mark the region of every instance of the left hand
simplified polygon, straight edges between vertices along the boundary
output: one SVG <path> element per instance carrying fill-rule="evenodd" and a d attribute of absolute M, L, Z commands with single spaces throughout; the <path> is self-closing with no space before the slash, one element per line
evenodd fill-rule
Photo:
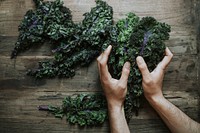
<path fill-rule="evenodd" d="M 164 74 L 165 71 L 171 60 L 173 56 L 172 52 L 167 48 L 165 50 L 165 57 L 163 59 L 152 72 L 149 72 L 147 65 L 142 57 L 137 57 L 137 63 L 140 70 L 142 74 L 142 84 L 144 92 L 144 95 L 148 101 L 153 100 L 159 101 L 160 99 L 164 98 L 162 91 L 163 82 Z"/>
<path fill-rule="evenodd" d="M 118 107 L 122 108 L 124 104 L 125 97 L 127 92 L 127 86 L 128 78 L 130 71 L 130 63 L 128 62 L 125 63 L 122 70 L 122 74 L 120 79 L 119 80 L 112 78 L 108 70 L 107 62 L 108 62 L 109 55 L 111 51 L 112 47 L 110 44 L 107 49 L 97 58 L 98 67 L 100 76 L 101 83 L 106 97 L 108 103 L 108 107 Z"/>

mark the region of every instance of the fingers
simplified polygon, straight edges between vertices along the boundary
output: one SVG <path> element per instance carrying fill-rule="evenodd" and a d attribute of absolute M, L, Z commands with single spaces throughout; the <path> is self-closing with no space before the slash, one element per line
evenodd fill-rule
<path fill-rule="evenodd" d="M 120 84 L 122 88 L 126 88 L 128 80 L 128 79 L 130 72 L 130 63 L 128 62 L 126 62 L 123 67 L 122 72 L 121 79 L 120 77 L 119 84 Z"/>
<path fill-rule="evenodd" d="M 141 56 L 138 56 L 136 59 L 136 61 L 140 71 L 142 74 L 143 79 L 146 78 L 148 78 L 150 74 L 150 73 L 144 60 Z"/>
<path fill-rule="evenodd" d="M 103 58 L 103 57 L 108 60 L 108 57 L 110 54 L 112 47 L 110 44 L 105 51 L 97 58 L 97 61 L 100 62 Z M 106 60 L 106 62 L 107 62 L 107 61 Z"/>
<path fill-rule="evenodd" d="M 165 56 L 162 61 L 157 65 L 160 67 L 161 67 L 161 69 L 165 70 L 169 64 L 173 56 L 172 52 L 168 49 L 168 46 L 165 50 Z"/>
<path fill-rule="evenodd" d="M 107 63 L 108 61 L 109 55 L 111 51 L 112 47 L 110 44 L 107 49 L 97 58 L 98 67 L 99 69 L 100 77 L 105 80 L 106 80 L 111 77 L 109 72 L 108 71 Z"/>

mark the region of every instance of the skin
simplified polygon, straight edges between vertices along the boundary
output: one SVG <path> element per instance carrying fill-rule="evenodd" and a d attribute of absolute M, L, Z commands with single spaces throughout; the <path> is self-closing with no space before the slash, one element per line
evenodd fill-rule
<path fill-rule="evenodd" d="M 163 96 L 162 89 L 164 73 L 171 60 L 173 55 L 167 47 L 165 51 L 165 56 L 163 59 L 151 73 L 150 73 L 144 60 L 141 56 L 137 57 L 136 61 L 140 70 L 142 74 L 143 79 L 142 84 L 144 91 L 144 95 L 151 105 L 157 112 L 166 124 L 172 133 L 200 133 L 200 124 L 196 122 L 190 118 L 179 109 L 171 103 Z M 108 103 L 109 117 L 110 125 L 110 129 L 112 133 L 130 133 L 127 123 L 125 119 L 124 111 L 123 106 L 124 108 L 124 102 L 127 91 L 127 82 L 130 71 L 130 63 L 126 62 L 122 70 L 122 77 L 118 80 L 112 78 L 108 70 L 107 61 L 112 48 L 112 46 L 109 46 L 97 59 L 101 83 Z"/>
<path fill-rule="evenodd" d="M 130 133 L 125 117 L 124 111 L 123 106 L 124 108 L 124 102 L 127 91 L 127 82 L 130 71 L 130 63 L 128 62 L 126 62 L 122 70 L 122 75 L 120 79 L 119 80 L 112 78 L 109 72 L 108 71 L 107 60 L 108 62 L 108 57 L 111 51 L 112 46 L 109 46 L 97 59 L 98 66 L 101 83 L 106 97 L 108 105 L 110 126 L 111 133 Z"/>
<path fill-rule="evenodd" d="M 165 51 L 165 56 L 163 59 L 151 73 L 149 71 L 145 62 L 142 57 L 137 57 L 137 63 L 140 70 L 142 74 L 143 80 L 142 84 L 144 92 L 144 94 L 146 98 L 152 106 L 157 112 L 168 127 L 171 131 L 173 133 L 199 133 L 200 131 L 200 124 L 196 122 L 190 118 L 184 113 L 179 109 L 171 103 L 163 96 L 162 89 L 164 74 L 165 71 L 173 56 L 171 52 L 167 47 Z"/>

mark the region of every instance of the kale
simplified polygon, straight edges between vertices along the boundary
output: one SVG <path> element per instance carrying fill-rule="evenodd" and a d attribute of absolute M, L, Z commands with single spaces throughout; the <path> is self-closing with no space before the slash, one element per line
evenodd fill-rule
<path fill-rule="evenodd" d="M 149 70 L 152 71 L 164 56 L 165 45 L 164 41 L 169 39 L 170 26 L 164 23 L 158 22 L 154 17 L 145 17 L 140 19 L 138 16 L 133 13 L 128 13 L 126 18 L 121 19 L 114 24 L 113 21 L 113 9 L 105 2 L 100 0 L 96 0 L 96 6 L 91 9 L 91 11 L 84 14 L 84 18 L 82 22 L 77 24 L 73 22 L 71 12 L 68 8 L 63 6 L 63 2 L 56 0 L 52 2 L 40 0 L 34 0 L 36 7 L 34 10 L 28 10 L 19 27 L 19 36 L 14 49 L 11 55 L 11 58 L 15 58 L 19 53 L 31 48 L 33 45 L 41 45 L 45 42 L 49 42 L 49 44 L 53 45 L 52 53 L 55 57 L 51 60 L 39 61 L 38 68 L 32 69 L 28 71 L 28 75 L 35 77 L 36 79 L 45 78 L 53 78 L 57 76 L 67 78 L 73 77 L 77 68 L 87 66 L 111 43 L 113 47 L 109 58 L 108 65 L 109 70 L 113 78 L 119 79 L 121 75 L 122 67 L 127 60 L 131 63 L 131 69 L 128 81 L 128 91 L 125 102 L 125 110 L 126 120 L 130 119 L 135 110 L 136 114 L 140 106 L 140 98 L 143 93 L 142 84 L 142 77 L 140 72 L 136 63 L 136 56 L 142 56 L 147 63 Z M 90 125 L 97 125 L 103 123 L 107 118 L 107 110 L 105 97 L 100 94 L 81 94 L 77 96 L 69 96 L 64 99 L 62 107 L 48 106 L 39 106 L 39 109 L 49 111 L 57 117 L 62 118 L 64 115 L 69 123 L 78 124 L 81 126 Z"/>
<path fill-rule="evenodd" d="M 39 67 L 36 69 L 29 70 L 27 74 L 39 78 L 45 78 L 43 77 L 51 78 L 56 76 L 63 77 L 67 78 L 75 76 L 75 68 L 82 66 L 87 66 L 98 56 L 101 51 L 102 44 L 104 44 L 107 40 L 108 33 L 104 32 L 107 28 L 113 25 L 113 17 L 112 19 L 113 14 L 112 7 L 108 6 L 107 3 L 99 0 L 96 1 L 97 4 L 96 7 L 92 8 L 90 12 L 84 14 L 85 17 L 81 24 L 74 24 L 68 14 L 68 22 L 63 26 L 62 22 L 64 18 L 51 15 L 57 20 L 52 19 L 48 19 L 47 27 L 48 27 L 46 32 L 49 37 L 52 41 L 52 42 L 56 42 L 58 46 L 53 50 L 54 56 L 54 60 L 41 62 L 39 63 Z M 56 11 L 55 9 L 56 14 L 62 13 L 60 10 Z M 45 16 L 42 11 L 40 16 Z M 42 23 L 47 23 L 44 19 Z M 60 7 L 62 5 L 58 4 L 60 5 L 55 5 Z M 55 21 L 60 22 L 55 24 Z M 36 12 L 38 9 L 36 7 Z M 54 2 L 57 3 L 59 2 Z M 58 7 L 53 7 L 56 8 Z"/>
<path fill-rule="evenodd" d="M 88 125 L 91 126 L 102 124 L 107 118 L 107 108 L 106 101 L 101 99 L 105 99 L 102 94 L 80 94 L 76 96 L 69 96 L 64 99 L 61 107 L 57 107 L 49 105 L 48 106 L 44 105 L 38 106 L 39 110 L 49 111 L 56 116 L 54 117 L 63 118 L 64 114 L 66 116 L 66 120 L 71 124 L 75 124 L 76 123 L 82 126 Z"/>
<path fill-rule="evenodd" d="M 46 41 L 48 41 L 52 43 L 60 39 L 65 38 L 72 35 L 76 29 L 72 20 L 72 18 L 71 11 L 67 8 L 63 6 L 63 2 L 59 0 L 57 0 L 53 2 L 44 2 L 41 0 L 34 0 L 34 1 L 36 5 L 36 9 L 34 10 L 30 10 L 25 14 L 24 18 L 19 26 L 18 31 L 19 29 L 19 34 L 17 42 L 16 42 L 14 50 L 12 51 L 11 58 L 15 58 L 19 53 L 31 48 L 32 46 L 36 45 L 40 45 L 44 43 Z"/>
<path fill-rule="evenodd" d="M 140 72 L 137 66 L 136 59 L 137 56 L 142 56 L 147 63 L 149 70 L 152 71 L 156 66 L 160 62 L 164 56 L 165 46 L 164 41 L 169 39 L 170 26 L 164 23 L 157 22 L 153 17 L 145 17 L 140 20 L 138 16 L 133 13 L 129 13 L 126 18 L 118 21 L 115 27 L 113 27 L 115 35 L 117 32 L 117 37 L 112 40 L 114 45 L 109 59 L 109 69 L 113 78 L 119 79 L 121 75 L 122 68 L 125 62 L 128 61 L 131 63 L 131 69 L 128 81 L 128 93 L 125 102 L 125 111 L 127 120 L 131 118 L 133 110 L 138 110 L 140 106 L 140 102 L 139 101 L 140 97 L 143 93 L 142 84 L 142 77 Z M 111 34 L 112 36 L 112 31 Z"/>

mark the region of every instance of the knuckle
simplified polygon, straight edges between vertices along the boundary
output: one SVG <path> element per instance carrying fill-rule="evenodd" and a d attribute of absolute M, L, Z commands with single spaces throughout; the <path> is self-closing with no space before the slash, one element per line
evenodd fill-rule
<path fill-rule="evenodd" d="M 97 59 L 97 63 L 102 67 L 106 66 L 107 65 L 107 61 L 106 58 L 102 57 L 98 58 Z"/>
<path fill-rule="evenodd" d="M 111 80 L 110 77 L 106 76 L 105 76 L 101 78 L 101 83 L 108 85 L 111 84 Z"/>
<path fill-rule="evenodd" d="M 100 66 L 102 67 L 106 65 L 106 62 L 104 61 L 99 61 Z"/>
<path fill-rule="evenodd" d="M 104 84 L 108 84 L 109 82 L 109 78 L 108 77 L 104 77 L 102 80 L 102 81 Z"/>
<path fill-rule="evenodd" d="M 152 78 L 147 78 L 144 80 L 145 84 L 150 85 L 154 83 L 152 82 L 154 82 Z"/>
<path fill-rule="evenodd" d="M 173 57 L 173 53 L 171 53 L 168 55 L 171 59 Z"/>
<path fill-rule="evenodd" d="M 173 54 L 172 52 L 170 56 L 172 59 L 174 55 Z"/>
<path fill-rule="evenodd" d="M 127 80 L 129 76 L 129 71 L 127 70 L 125 71 L 123 71 L 123 76 L 122 74 L 121 80 Z"/>
<path fill-rule="evenodd" d="M 98 62 L 100 62 L 100 57 L 99 57 L 95 60 Z"/>
<path fill-rule="evenodd" d="M 125 88 L 126 90 L 126 86 L 124 84 L 120 83 L 118 85 L 119 88 L 124 90 Z"/>
<path fill-rule="evenodd" d="M 141 70 L 145 70 L 146 69 L 146 65 L 143 63 L 142 64 L 141 63 L 139 67 Z"/>
<path fill-rule="evenodd" d="M 123 71 L 124 74 L 129 74 L 130 70 L 131 69 L 124 68 Z"/>
<path fill-rule="evenodd" d="M 173 56 L 173 53 L 170 52 L 168 56 L 170 57 L 170 60 Z"/>
<path fill-rule="evenodd" d="M 99 64 L 101 61 L 101 56 L 100 56 L 96 59 Z"/>

